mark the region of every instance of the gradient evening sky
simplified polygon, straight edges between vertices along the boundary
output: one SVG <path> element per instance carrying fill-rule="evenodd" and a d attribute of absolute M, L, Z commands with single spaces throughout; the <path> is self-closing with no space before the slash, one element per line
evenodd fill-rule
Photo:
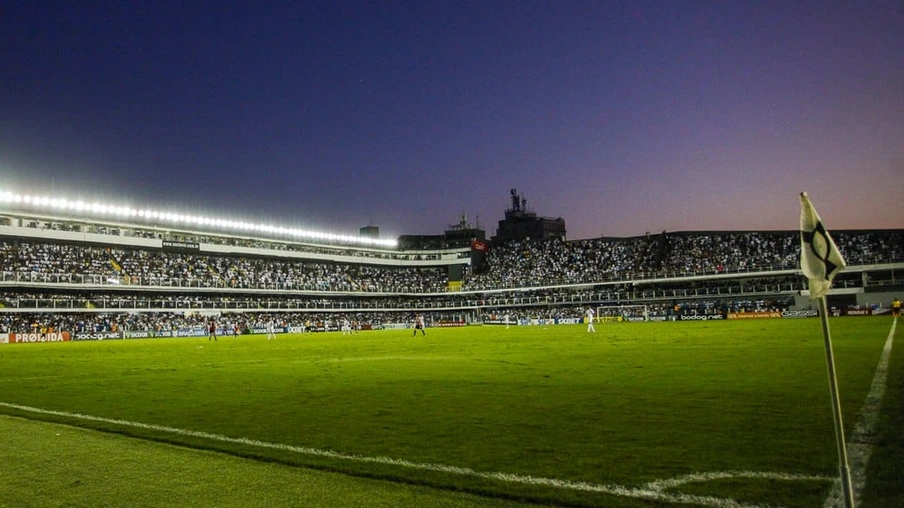
<path fill-rule="evenodd" d="M 493 233 L 509 202 L 509 188 L 517 188 L 540 216 L 565 217 L 569 238 L 640 235 L 647 231 L 796 229 L 799 212 L 798 191 L 807 190 L 829 229 L 904 228 L 904 6 L 902 1 L 583 1 L 223 2 L 6 2 L 0 9 L 0 189 L 111 201 L 346 233 L 371 222 L 386 236 L 440 233 L 463 212 Z"/>

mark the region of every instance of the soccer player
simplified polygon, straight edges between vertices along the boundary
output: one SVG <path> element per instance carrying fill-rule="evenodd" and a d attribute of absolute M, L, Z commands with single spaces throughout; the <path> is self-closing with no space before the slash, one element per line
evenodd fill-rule
<path fill-rule="evenodd" d="M 216 322 L 212 320 L 211 320 L 208 325 L 208 332 L 209 330 L 208 340 L 210 341 L 211 337 L 214 341 L 217 341 L 216 328 Z"/>
<path fill-rule="evenodd" d="M 510 325 L 510 316 L 508 312 L 504 315 L 504 320 L 506 328 L 507 329 L 509 329 Z"/>
<path fill-rule="evenodd" d="M 274 324 L 274 320 L 270 319 L 267 323 L 267 340 L 270 340 L 275 337 Z"/>
<path fill-rule="evenodd" d="M 892 316 L 897 318 L 900 314 L 902 307 L 902 301 L 895 297 L 892 302 L 891 304 Z"/>
<path fill-rule="evenodd" d="M 414 327 L 414 331 L 413 336 L 416 336 L 417 331 L 420 330 L 425 337 L 425 329 L 424 318 L 422 314 L 417 314 L 415 317 Z"/>
<path fill-rule="evenodd" d="M 588 307 L 585 313 L 585 319 L 588 325 L 587 332 L 590 333 L 592 332 L 595 333 L 594 322 L 593 324 L 594 318 L 594 313 L 593 309 Z"/>

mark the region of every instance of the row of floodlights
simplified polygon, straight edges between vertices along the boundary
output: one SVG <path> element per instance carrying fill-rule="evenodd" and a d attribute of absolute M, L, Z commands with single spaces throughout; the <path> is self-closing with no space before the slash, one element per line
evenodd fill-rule
<path fill-rule="evenodd" d="M 0 203 L 11 203 L 50 208 L 126 218 L 137 218 L 163 221 L 177 224 L 207 226 L 314 240 L 369 245 L 373 246 L 396 247 L 396 240 L 371 238 L 310 231 L 276 226 L 221 219 L 153 210 L 111 205 L 95 202 L 91 203 L 44 196 L 21 195 L 6 191 L 0 191 Z"/>

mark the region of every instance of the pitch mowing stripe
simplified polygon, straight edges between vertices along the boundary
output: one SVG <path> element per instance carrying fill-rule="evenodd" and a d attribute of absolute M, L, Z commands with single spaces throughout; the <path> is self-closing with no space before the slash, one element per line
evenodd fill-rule
<path fill-rule="evenodd" d="M 847 444 L 851 473 L 851 480 L 855 504 L 859 504 L 862 492 L 866 482 L 866 469 L 870 456 L 872 447 L 875 443 L 875 430 L 885 392 L 889 361 L 895 333 L 897 318 L 894 319 L 873 378 L 871 386 L 859 414 L 859 419 Z M 829 495 L 822 508 L 835 508 L 842 507 L 844 503 L 840 477 L 834 483 Z"/>
<path fill-rule="evenodd" d="M 159 425 L 30 407 L 12 403 L 0 402 L 0 406 L 27 412 L 157 431 L 183 436 L 201 438 L 226 443 L 246 445 L 352 462 L 380 464 L 503 482 L 603 494 L 648 500 L 697 505 L 718 508 L 777 508 L 771 505 L 749 504 L 731 499 L 663 492 L 667 489 L 676 487 L 688 482 L 737 477 L 788 480 L 831 480 L 831 478 L 775 473 L 741 471 L 688 475 L 669 480 L 649 483 L 645 488 L 634 488 L 616 485 L 607 485 L 497 472 L 483 472 L 468 468 L 432 463 L 421 463 L 387 457 L 372 457 L 307 447 L 303 447 L 243 438 L 237 438 L 205 432 L 182 429 Z"/>

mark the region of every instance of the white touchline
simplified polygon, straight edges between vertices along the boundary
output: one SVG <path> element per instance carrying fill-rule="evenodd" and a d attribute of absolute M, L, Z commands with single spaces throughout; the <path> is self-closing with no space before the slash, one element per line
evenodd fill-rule
<path fill-rule="evenodd" d="M 859 419 L 847 444 L 855 502 L 858 505 L 866 480 L 866 469 L 874 441 L 875 430 L 885 391 L 889 360 L 898 318 L 894 318 L 892 325 L 879 360 L 869 392 L 859 413 Z M 844 505 L 840 480 L 834 484 L 823 506 L 825 508 L 831 508 L 840 507 Z"/>

